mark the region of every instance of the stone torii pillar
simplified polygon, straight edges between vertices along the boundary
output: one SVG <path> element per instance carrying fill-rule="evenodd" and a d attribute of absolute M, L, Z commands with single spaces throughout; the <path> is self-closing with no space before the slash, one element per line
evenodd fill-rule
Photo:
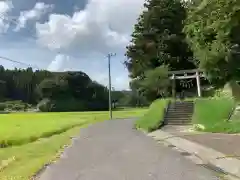
<path fill-rule="evenodd" d="M 200 77 L 199 71 L 196 71 L 196 75 L 197 87 L 198 97 L 201 97 L 201 90 Z"/>
<path fill-rule="evenodd" d="M 172 96 L 175 100 L 176 98 L 176 87 L 175 74 L 173 74 L 172 77 Z"/>

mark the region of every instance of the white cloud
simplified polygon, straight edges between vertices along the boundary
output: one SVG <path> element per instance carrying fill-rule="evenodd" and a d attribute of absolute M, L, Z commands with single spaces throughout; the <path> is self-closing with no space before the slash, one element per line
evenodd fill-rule
<path fill-rule="evenodd" d="M 123 56 L 123 52 L 126 46 L 129 42 L 133 27 L 136 21 L 143 9 L 144 0 L 90 0 L 84 10 L 76 11 L 72 16 L 61 14 L 51 14 L 48 21 L 42 24 L 38 22 L 36 24 L 36 30 L 38 38 L 38 42 L 42 45 L 51 49 L 56 49 L 61 52 L 68 53 L 77 50 L 79 55 L 86 58 L 83 59 L 88 62 L 88 66 L 74 66 L 76 70 L 82 70 L 91 76 L 91 78 L 107 86 L 108 84 L 107 65 L 101 68 L 104 56 L 98 56 L 95 54 L 107 53 L 110 51 L 118 53 L 117 54 L 119 62 Z M 121 63 L 118 63 L 112 66 L 119 66 L 112 70 L 112 86 L 116 89 L 120 90 L 125 89 L 129 89 L 129 80 L 127 72 Z M 99 61 L 100 64 L 97 67 L 90 65 L 93 59 L 99 59 L 93 62 Z M 77 63 L 77 60 L 72 59 L 76 63 L 80 65 L 83 61 Z M 67 68 L 62 68 L 63 70 Z"/>
<path fill-rule="evenodd" d="M 126 75 L 126 77 L 121 75 L 122 74 L 118 74 L 116 75 L 112 75 L 111 79 L 112 87 L 113 88 L 116 90 L 129 90 L 129 79 Z M 105 85 L 105 86 L 109 87 L 108 80 L 109 82 L 108 78 L 108 75 L 104 74 L 99 75 L 99 73 L 97 76 L 97 73 L 94 77 L 93 75 L 92 78 L 101 84 Z"/>
<path fill-rule="evenodd" d="M 49 21 L 43 24 L 38 23 L 36 24 L 37 34 L 39 38 L 39 42 L 43 45 L 51 49 L 62 49 L 66 50 L 74 48 L 79 50 L 80 53 L 101 52 L 105 53 L 112 49 L 116 50 L 119 49 L 123 49 L 128 42 L 133 26 L 142 10 L 143 6 L 144 0 L 89 0 L 89 2 L 84 10 L 79 11 L 74 13 L 73 16 L 69 16 L 60 14 L 50 14 Z"/>
<path fill-rule="evenodd" d="M 67 63 L 70 59 L 70 57 L 66 55 L 62 54 L 58 54 L 55 58 L 49 65 L 47 69 L 47 70 L 52 71 L 63 71 L 63 69 L 65 69 L 66 62 Z"/>
<path fill-rule="evenodd" d="M 129 78 L 130 77 L 126 76 L 127 77 L 121 75 L 117 76 L 114 80 L 116 81 L 113 81 L 113 87 L 117 90 L 129 90 Z"/>
<path fill-rule="evenodd" d="M 124 73 L 121 72 L 117 73 L 112 73 L 111 76 L 111 80 L 112 88 L 114 88 L 116 90 L 129 90 L 129 78 L 127 74 L 128 73 Z M 99 71 L 95 72 L 96 73 L 91 73 L 89 74 L 91 78 L 99 83 L 104 85 L 105 86 L 109 87 L 109 82 L 107 68 L 106 71 L 103 73 L 99 73 Z"/>
<path fill-rule="evenodd" d="M 15 31 L 18 31 L 26 26 L 27 21 L 31 21 L 32 20 L 36 21 L 41 19 L 42 16 L 46 14 L 51 12 L 53 10 L 54 6 L 52 5 L 46 4 L 42 2 L 37 2 L 33 8 L 33 9 L 26 11 L 21 12 L 19 17 L 18 19 L 18 23 L 15 29 Z"/>
<path fill-rule="evenodd" d="M 8 13 L 12 10 L 13 6 L 11 1 L 0 1 L 0 17 L 1 15 L 0 24 L 0 33 L 4 33 L 8 30 L 9 26 L 9 22 L 7 20 L 8 17 Z"/>

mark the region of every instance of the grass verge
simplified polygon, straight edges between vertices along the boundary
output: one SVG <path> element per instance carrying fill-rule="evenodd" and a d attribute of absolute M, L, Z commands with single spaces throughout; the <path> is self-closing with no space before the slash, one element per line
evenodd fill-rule
<path fill-rule="evenodd" d="M 24 113 L 0 115 L 0 140 L 6 142 L 12 142 L 12 146 L 0 148 L 0 180 L 8 180 L 12 179 L 17 180 L 28 180 L 46 164 L 50 162 L 56 158 L 56 154 L 67 144 L 70 142 L 70 137 L 79 133 L 79 129 L 85 127 L 90 124 L 109 119 L 109 112 L 83 112 L 79 113 Z M 142 109 L 130 109 L 132 110 L 117 111 L 112 113 L 114 118 L 120 118 L 139 117 L 143 115 L 146 110 Z M 31 141 L 32 137 L 37 139 L 33 142 Z M 49 136 L 42 136 L 47 134 Z"/>
<path fill-rule="evenodd" d="M 147 132 L 150 132 L 155 130 L 159 128 L 162 123 L 164 119 L 164 117 L 165 109 L 169 101 L 168 99 L 157 99 L 159 100 L 155 100 L 150 106 L 148 110 L 140 119 L 136 121 L 136 125 L 135 123 L 136 128 L 141 129 Z"/>
<path fill-rule="evenodd" d="M 32 176 L 47 163 L 49 163 L 55 159 L 57 154 L 63 147 L 63 145 L 70 143 L 70 137 L 78 132 L 79 132 L 79 128 L 74 128 L 61 134 L 52 136 L 51 138 L 44 139 L 40 139 L 39 141 L 21 146 L 17 146 L 8 148 L 0 149 L 0 159 L 6 160 L 14 157 L 14 161 L 10 161 L 10 162 L 5 168 L 0 171 L 0 180 L 8 180 L 12 179 L 17 180 L 26 180 L 31 179 Z"/>
<path fill-rule="evenodd" d="M 40 138 L 46 138 L 56 134 L 59 134 L 68 130 L 74 127 L 83 125 L 83 124 L 91 122 L 97 122 L 105 120 L 109 118 L 108 112 L 83 112 L 79 113 L 24 113 L 2 114 L 0 116 L 0 147 L 7 147 L 17 145 L 21 145 L 36 141 Z M 113 112 L 113 117 L 116 118 L 139 117 L 144 111 L 144 109 L 130 109 L 132 110 L 116 111 Z"/>
<path fill-rule="evenodd" d="M 220 133 L 239 133 L 240 131 L 240 120 L 234 120 L 228 121 L 228 118 L 229 114 L 234 106 L 234 104 L 233 100 L 226 98 L 216 98 L 214 99 L 199 99 L 195 100 L 195 105 L 193 117 L 193 123 L 196 124 L 200 124 L 204 126 L 204 129 L 197 129 L 199 130 L 207 132 Z"/>

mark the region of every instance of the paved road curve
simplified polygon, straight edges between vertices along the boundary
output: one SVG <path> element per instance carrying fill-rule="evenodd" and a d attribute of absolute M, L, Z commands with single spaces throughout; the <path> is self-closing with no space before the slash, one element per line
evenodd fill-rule
<path fill-rule="evenodd" d="M 152 139 L 132 128 L 133 120 L 114 120 L 96 124 L 81 131 L 81 135 L 78 139 L 74 141 L 74 145 L 70 148 L 66 150 L 64 157 L 60 159 L 57 163 L 51 166 L 44 172 L 40 178 L 40 180 L 217 180 L 218 178 L 210 171 L 202 167 L 196 165 L 171 149 L 158 144 Z"/>

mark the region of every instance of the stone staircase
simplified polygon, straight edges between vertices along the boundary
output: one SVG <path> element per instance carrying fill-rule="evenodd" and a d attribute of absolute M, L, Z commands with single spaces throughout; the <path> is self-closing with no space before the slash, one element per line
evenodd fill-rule
<path fill-rule="evenodd" d="M 194 102 L 192 101 L 187 101 L 183 102 L 177 101 L 175 102 L 171 102 L 168 107 L 168 109 L 166 113 L 165 120 L 164 124 L 169 125 L 187 125 L 191 124 L 192 115 L 193 115 L 194 106 Z"/>

